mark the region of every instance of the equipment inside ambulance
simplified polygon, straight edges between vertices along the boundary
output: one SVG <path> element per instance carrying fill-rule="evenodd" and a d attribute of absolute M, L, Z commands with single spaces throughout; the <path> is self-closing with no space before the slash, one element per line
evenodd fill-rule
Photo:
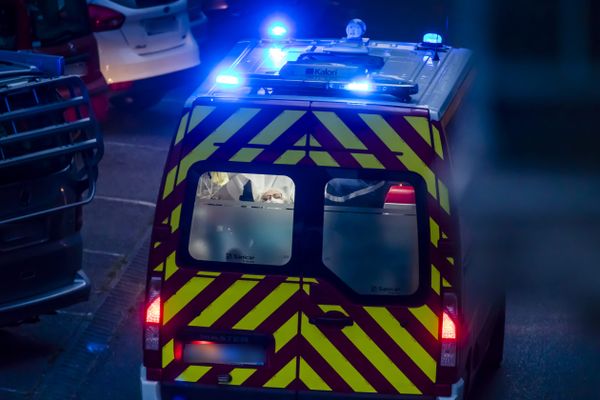
<path fill-rule="evenodd" d="M 445 45 L 438 34 L 426 35 L 421 43 L 382 41 L 361 37 L 367 29 L 354 19 L 346 37 L 339 39 L 293 39 L 281 21 L 274 21 L 269 38 L 239 42 L 203 85 L 188 98 L 172 142 L 157 203 L 149 261 L 141 375 L 143 399 L 217 398 L 222 399 L 464 399 L 482 366 L 498 366 L 502 359 L 504 328 L 504 292 L 477 265 L 469 265 L 460 214 L 454 199 L 451 138 L 463 134 L 453 122 L 462 109 L 461 100 L 471 82 L 471 51 Z"/>

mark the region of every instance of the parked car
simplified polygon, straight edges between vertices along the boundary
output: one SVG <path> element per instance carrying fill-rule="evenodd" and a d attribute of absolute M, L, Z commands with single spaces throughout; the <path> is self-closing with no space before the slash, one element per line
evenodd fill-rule
<path fill-rule="evenodd" d="M 82 270 L 82 206 L 92 200 L 96 190 L 97 166 L 103 152 L 102 140 L 84 83 L 78 76 L 61 76 L 64 65 L 62 57 L 22 52 L 0 51 L 0 205 L 0 322 L 0 327 L 34 319 L 38 316 L 87 299 L 90 291 L 90 282 Z"/>
<path fill-rule="evenodd" d="M 98 45 L 101 69 L 111 90 L 110 100 L 116 106 L 139 109 L 148 107 L 158 103 L 165 93 L 176 85 L 185 82 L 189 76 L 200 63 L 198 47 L 190 29 L 186 0 L 88 0 L 90 16 Z"/>
<path fill-rule="evenodd" d="M 108 87 L 100 71 L 96 41 L 90 29 L 85 0 L 5 0 L 0 3 L 0 50 L 29 50 L 35 52 L 63 56 L 65 61 L 65 75 L 79 75 L 85 83 L 90 95 L 96 118 L 102 120 L 106 118 L 108 107 Z"/>

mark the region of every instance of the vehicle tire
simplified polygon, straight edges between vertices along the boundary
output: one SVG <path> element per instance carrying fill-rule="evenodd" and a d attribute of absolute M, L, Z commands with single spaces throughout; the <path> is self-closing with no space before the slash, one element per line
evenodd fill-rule
<path fill-rule="evenodd" d="M 148 91 L 146 92 L 134 92 L 115 96 L 110 99 L 111 104 L 115 107 L 127 111 L 141 111 L 151 107 L 159 103 L 164 96 L 164 92 L 160 91 Z"/>
<path fill-rule="evenodd" d="M 484 362 L 486 367 L 491 370 L 496 370 L 502 365 L 503 358 L 505 331 L 505 317 L 506 311 L 505 298 L 501 302 L 491 338 Z"/>

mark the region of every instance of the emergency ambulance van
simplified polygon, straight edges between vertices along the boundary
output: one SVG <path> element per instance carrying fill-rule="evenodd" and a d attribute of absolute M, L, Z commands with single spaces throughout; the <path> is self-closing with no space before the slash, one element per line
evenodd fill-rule
<path fill-rule="evenodd" d="M 468 50 L 446 46 L 439 35 L 429 33 L 420 44 L 363 39 L 364 23 L 353 19 L 344 39 L 288 39 L 283 25 L 272 28 L 275 38 L 240 42 L 186 104 L 169 153 L 157 206 L 150 253 L 143 335 L 142 395 L 144 399 L 399 399 L 464 399 L 482 365 L 498 366 L 502 359 L 504 332 L 504 299 L 502 292 L 473 266 L 466 268 L 465 242 L 461 243 L 461 222 L 452 188 L 452 134 L 452 123 L 472 76 L 471 54 Z"/>

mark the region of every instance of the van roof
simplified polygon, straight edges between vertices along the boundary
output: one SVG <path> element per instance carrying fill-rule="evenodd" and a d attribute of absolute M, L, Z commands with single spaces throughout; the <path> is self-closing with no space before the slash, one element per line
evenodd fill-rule
<path fill-rule="evenodd" d="M 242 100 L 251 99 L 320 100 L 424 108 L 428 109 L 433 120 L 441 119 L 469 71 L 472 53 L 468 50 L 440 45 L 436 48 L 425 43 L 411 43 L 373 40 L 352 41 L 344 39 L 295 39 L 284 41 L 262 40 L 239 41 L 226 58 L 188 100 L 188 107 L 198 97 Z"/>

